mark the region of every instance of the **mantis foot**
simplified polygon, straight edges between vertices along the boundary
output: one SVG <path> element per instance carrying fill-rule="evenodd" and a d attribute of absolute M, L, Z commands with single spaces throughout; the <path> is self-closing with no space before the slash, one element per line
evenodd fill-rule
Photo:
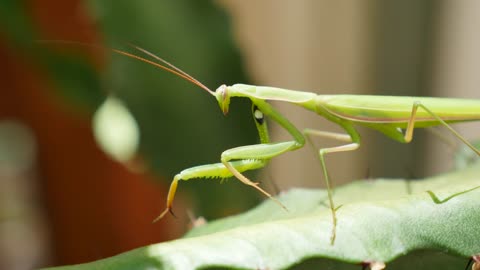
<path fill-rule="evenodd" d="M 177 217 L 174 213 L 172 209 L 172 207 L 168 206 L 170 207 L 168 207 L 157 217 L 151 222 L 154 223 L 155 223 L 161 219 L 168 213 L 170 213 L 173 217 L 177 218 Z"/>

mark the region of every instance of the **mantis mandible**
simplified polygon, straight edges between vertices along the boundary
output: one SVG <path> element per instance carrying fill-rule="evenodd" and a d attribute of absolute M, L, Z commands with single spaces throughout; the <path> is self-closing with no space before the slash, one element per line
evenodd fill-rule
<path fill-rule="evenodd" d="M 134 48 L 158 61 L 154 61 L 116 49 L 111 49 L 115 52 L 153 65 L 185 79 L 198 86 L 216 98 L 219 106 L 224 114 L 228 114 L 231 98 L 249 98 L 252 103 L 252 113 L 261 143 L 228 149 L 221 154 L 220 163 L 198 166 L 186 169 L 174 176 L 167 197 L 166 208 L 154 221 L 161 219 L 169 212 L 173 215 L 172 205 L 179 181 L 185 181 L 196 178 L 225 178 L 234 176 L 243 183 L 256 189 L 286 209 L 286 207 L 264 190 L 256 183 L 244 176 L 243 172 L 264 167 L 272 158 L 303 147 L 308 137 L 316 136 L 334 139 L 346 143 L 339 146 L 319 149 L 318 153 L 326 185 L 332 218 L 332 234 L 330 240 L 333 245 L 336 235 L 336 226 L 337 222 L 336 211 L 332 196 L 332 191 L 325 161 L 325 156 L 331 153 L 351 151 L 358 149 L 362 140 L 355 126 L 364 126 L 378 131 L 390 138 L 402 143 L 408 143 L 412 140 L 414 129 L 441 125 L 445 127 L 455 136 L 480 156 L 480 152 L 448 124 L 459 122 L 480 120 L 480 100 L 422 97 L 378 96 L 372 95 L 320 95 L 313 93 L 271 87 L 237 84 L 230 86 L 222 85 L 213 91 L 186 73 L 159 57 L 139 47 L 130 45 Z M 299 130 L 282 114 L 266 101 L 279 101 L 295 104 L 320 115 L 343 128 L 345 133 L 326 132 L 313 129 Z M 294 138 L 290 141 L 270 142 L 266 118 L 273 120 L 281 126 Z"/>

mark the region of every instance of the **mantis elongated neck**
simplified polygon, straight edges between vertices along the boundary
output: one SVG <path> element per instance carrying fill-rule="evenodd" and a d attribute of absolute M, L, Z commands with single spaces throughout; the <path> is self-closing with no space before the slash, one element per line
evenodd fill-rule
<path fill-rule="evenodd" d="M 280 88 L 263 86 L 257 86 L 241 84 L 237 84 L 228 87 L 228 92 L 231 97 L 246 97 L 246 98 L 262 100 L 266 101 L 271 100 L 287 102 L 299 105 L 315 112 L 315 100 L 317 96 L 315 93 L 298 91 L 284 89 Z"/>

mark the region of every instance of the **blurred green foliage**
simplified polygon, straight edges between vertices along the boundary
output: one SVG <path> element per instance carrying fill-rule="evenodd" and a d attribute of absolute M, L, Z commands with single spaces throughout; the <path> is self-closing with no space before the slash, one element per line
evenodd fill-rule
<path fill-rule="evenodd" d="M 24 1 L 8 0 L 0 1 L 0 26 L 0 35 L 8 40 L 6 44 L 16 53 L 20 55 L 34 63 L 40 63 L 47 75 L 54 77 L 61 94 L 71 102 L 87 106 L 92 111 L 99 105 L 103 98 L 101 87 L 101 81 L 98 74 L 87 60 L 77 55 L 69 53 L 60 53 L 47 47 L 39 46 L 38 40 L 42 40 L 41 32 L 30 13 L 28 2 Z"/>
<path fill-rule="evenodd" d="M 0 28 L 0 33 L 8 38 L 10 42 L 13 46 L 19 46 L 24 45 L 30 42 L 34 36 L 34 30 L 29 16 L 27 12 L 26 4 L 24 1 L 8 0 L 2 0 L 0 3 L 0 23 L 3 27 Z"/>

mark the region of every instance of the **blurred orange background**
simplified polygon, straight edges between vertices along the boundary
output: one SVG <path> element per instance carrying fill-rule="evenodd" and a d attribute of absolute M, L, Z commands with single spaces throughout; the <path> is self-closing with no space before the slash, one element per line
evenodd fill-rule
<path fill-rule="evenodd" d="M 35 185 L 39 192 L 36 197 L 27 199 L 32 200 L 48 219 L 45 233 L 51 237 L 42 248 L 52 247 L 51 251 L 44 250 L 50 264 L 58 265 L 80 263 L 110 256 L 127 250 L 179 236 L 183 228 L 176 228 L 172 220 L 161 223 L 152 224 L 151 220 L 158 214 L 164 201 L 167 185 L 153 182 L 151 174 L 132 173 L 121 164 L 111 160 L 99 149 L 93 138 L 87 111 L 67 106 L 55 93 L 53 84 L 44 74 L 9 43 L 4 36 L 0 38 L 1 78 L 0 119 L 9 119 L 19 121 L 30 128 L 35 137 L 37 151 L 35 165 L 27 171 L 19 171 L 20 177 L 29 179 L 15 179 L 27 182 L 38 181 Z M 92 43 L 100 43 L 101 35 L 79 1 L 29 1 L 27 8 L 34 23 L 47 39 L 77 40 Z M 96 68 L 101 69 L 101 63 L 105 61 L 102 55 L 85 55 L 98 64 Z M 8 248 L 24 249 L 18 242 Z M 35 239 L 24 239 L 28 242 Z"/>

